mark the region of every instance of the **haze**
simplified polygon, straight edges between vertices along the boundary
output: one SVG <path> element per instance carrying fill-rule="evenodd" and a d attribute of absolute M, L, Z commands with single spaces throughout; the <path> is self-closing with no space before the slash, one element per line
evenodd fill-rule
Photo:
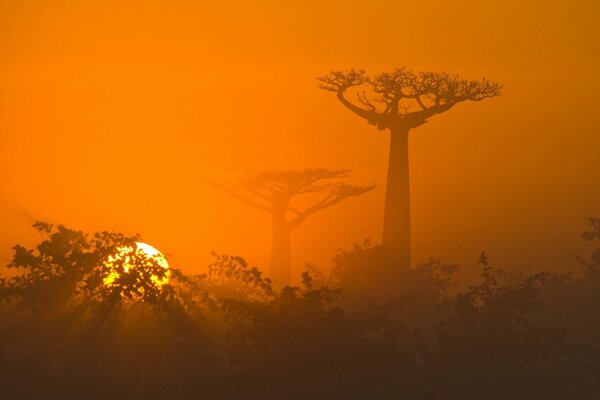
<path fill-rule="evenodd" d="M 353 168 L 352 183 L 378 185 L 376 190 L 321 213 L 302 226 L 293 236 L 294 267 L 298 272 L 306 261 L 327 268 L 337 248 L 347 248 L 367 238 L 380 242 L 389 137 L 356 118 L 316 87 L 316 77 L 333 69 L 362 67 L 372 74 L 405 65 L 416 70 L 442 70 L 475 79 L 485 77 L 504 83 L 502 96 L 479 103 L 460 104 L 451 112 L 437 117 L 412 134 L 410 149 L 413 263 L 425 261 L 431 256 L 467 266 L 474 264 L 483 249 L 496 263 L 554 268 L 572 264 L 572 254 L 587 254 L 589 247 L 580 237 L 589 217 L 600 214 L 600 117 L 597 95 L 600 86 L 599 3 L 594 1 L 431 1 L 427 2 L 383 1 L 355 2 L 328 1 L 268 2 L 116 1 L 55 1 L 50 4 L 26 1 L 0 3 L 0 220 L 0 256 L 8 260 L 13 243 L 32 243 L 38 238 L 30 233 L 31 217 L 88 231 L 111 230 L 142 234 L 143 240 L 170 255 L 169 262 L 190 273 L 204 271 L 212 252 L 244 255 L 252 265 L 268 265 L 270 221 L 262 214 L 200 181 L 204 177 L 227 182 L 244 173 L 273 168 Z"/>

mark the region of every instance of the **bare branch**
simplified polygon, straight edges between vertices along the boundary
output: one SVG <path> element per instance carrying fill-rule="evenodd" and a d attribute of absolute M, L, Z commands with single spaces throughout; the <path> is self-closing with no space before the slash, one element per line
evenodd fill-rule
<path fill-rule="evenodd" d="M 268 213 L 272 213 L 274 210 L 265 205 L 259 203 L 253 200 L 247 198 L 241 195 L 236 191 L 223 185 L 217 183 L 204 178 L 200 179 L 209 185 L 224 191 L 228 193 L 233 197 L 243 202 L 244 203 L 252 206 Z"/>
<path fill-rule="evenodd" d="M 332 71 L 328 74 L 318 77 L 317 78 L 319 88 L 336 93 L 339 101 L 350 110 L 367 121 L 371 124 L 376 123 L 377 115 L 376 109 L 372 105 L 368 105 L 362 101 L 359 96 L 359 101 L 367 107 L 366 109 L 356 105 L 347 99 L 344 95 L 345 91 L 350 88 L 359 86 L 368 83 L 368 80 L 363 69 L 354 68 L 344 71 Z"/>
<path fill-rule="evenodd" d="M 288 222 L 288 227 L 291 229 L 298 227 L 303 221 L 311 215 L 317 212 L 337 204 L 347 198 L 361 195 L 374 189 L 376 186 L 358 186 L 339 183 L 330 187 L 330 192 L 325 195 L 320 201 L 304 210 L 299 212 L 295 218 Z"/>
<path fill-rule="evenodd" d="M 358 100 L 370 111 L 376 111 L 377 109 L 368 99 L 365 91 L 361 92 L 363 93 L 359 92 L 357 95 Z"/>
<path fill-rule="evenodd" d="M 462 79 L 457 75 L 444 72 L 433 72 L 427 71 L 415 73 L 405 67 L 401 67 L 390 72 L 386 72 L 370 77 L 366 76 L 364 70 L 333 71 L 327 75 L 318 78 L 320 88 L 337 93 L 339 100 L 349 109 L 380 129 L 385 129 L 393 126 L 404 125 L 410 129 L 425 123 L 429 117 L 447 111 L 458 103 L 466 101 L 478 101 L 501 95 L 502 85 L 491 81 L 486 78 L 479 80 L 470 80 Z M 357 93 L 358 100 L 362 107 L 352 103 L 343 94 L 349 88 L 364 84 L 368 85 L 370 89 Z M 375 105 L 377 101 L 385 104 L 383 111 L 379 111 Z M 419 109 L 411 112 L 411 104 L 415 104 Z"/>
<path fill-rule="evenodd" d="M 419 106 L 423 110 L 427 110 L 428 108 L 423 102 L 421 98 L 420 99 L 420 95 L 416 95 L 415 98 L 415 100 Z"/>
<path fill-rule="evenodd" d="M 366 120 L 370 124 L 376 124 L 379 118 L 380 114 L 376 110 L 364 109 L 354 104 L 345 98 L 343 92 L 338 92 L 337 97 L 344 106 L 362 118 Z"/>
<path fill-rule="evenodd" d="M 374 92 L 381 95 L 381 99 L 384 101 L 393 101 L 397 103 L 400 100 L 411 96 L 410 89 L 414 84 L 417 77 L 414 73 L 405 67 L 401 67 L 396 69 L 390 73 L 382 73 L 375 76 L 375 78 L 369 81 Z"/>
<path fill-rule="evenodd" d="M 332 70 L 329 74 L 317 77 L 318 82 L 318 87 L 325 90 L 335 92 L 342 92 L 351 87 L 362 85 L 366 82 L 365 70 L 353 68 L 346 71 L 336 71 Z"/>
<path fill-rule="evenodd" d="M 406 103 L 402 102 L 397 104 L 398 110 L 397 112 L 401 115 L 405 115 L 409 114 L 409 111 L 412 106 L 412 104 L 410 103 Z"/>
<path fill-rule="evenodd" d="M 293 218 L 285 222 L 290 229 L 297 227 L 309 216 L 320 210 L 330 207 L 349 197 L 357 196 L 372 190 L 374 186 L 356 186 L 340 183 L 339 179 L 347 178 L 351 171 L 346 169 L 307 168 L 302 170 L 268 170 L 253 174 L 247 175 L 240 179 L 241 184 L 240 188 L 261 199 L 268 205 L 247 198 L 238 191 L 205 179 L 206 183 L 225 191 L 241 201 L 274 215 L 285 215 L 288 211 L 294 214 Z M 297 196 L 307 194 L 324 194 L 318 202 L 304 210 L 299 209 L 290 205 L 290 201 Z"/>
<path fill-rule="evenodd" d="M 296 216 L 300 215 L 301 212 L 296 208 L 292 207 L 288 207 L 287 210 L 294 213 Z"/>
<path fill-rule="evenodd" d="M 258 173 L 245 176 L 240 179 L 246 189 L 250 191 L 266 191 L 273 195 L 264 199 L 270 201 L 275 197 L 284 195 L 291 196 L 306 193 L 310 193 L 322 191 L 323 187 L 318 182 L 322 180 L 326 180 L 344 178 L 348 176 L 351 171 L 345 169 L 333 170 L 322 168 L 308 168 L 301 170 L 278 170 L 278 169 L 262 171 Z"/>

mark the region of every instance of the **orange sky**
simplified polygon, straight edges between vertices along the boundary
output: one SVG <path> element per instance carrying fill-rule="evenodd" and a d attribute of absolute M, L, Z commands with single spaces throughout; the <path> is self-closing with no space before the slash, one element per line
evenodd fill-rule
<path fill-rule="evenodd" d="M 554 268 L 572 263 L 572 253 L 586 254 L 589 248 L 579 237 L 590 216 L 600 216 L 600 117 L 597 93 L 600 88 L 600 3 L 594 0 L 502 1 L 301 1 L 208 2 L 196 1 L 0 1 L 0 258 L 10 258 L 10 247 L 17 242 L 30 244 L 37 240 L 22 209 L 34 217 L 89 231 L 114 229 L 143 235 L 144 240 L 171 256 L 171 262 L 188 272 L 203 271 L 212 251 L 244 255 L 254 264 L 267 265 L 270 227 L 268 217 L 201 183 L 200 176 L 227 181 L 239 174 L 269 168 L 331 167 L 355 169 L 353 182 L 378 184 L 377 191 L 349 200 L 308 220 L 294 235 L 294 265 L 299 270 L 305 261 L 325 266 L 336 251 L 368 238 L 380 241 L 387 156 L 387 136 L 344 110 L 331 94 L 317 89 L 314 77 L 330 70 L 360 66 L 375 73 L 405 64 L 416 70 L 444 70 L 472 78 L 487 77 L 505 84 L 503 96 L 479 103 L 462 104 L 411 133 L 413 248 L 415 263 L 433 256 L 472 267 L 481 250 L 487 250 L 492 261 L 513 265 L 532 264 Z"/>

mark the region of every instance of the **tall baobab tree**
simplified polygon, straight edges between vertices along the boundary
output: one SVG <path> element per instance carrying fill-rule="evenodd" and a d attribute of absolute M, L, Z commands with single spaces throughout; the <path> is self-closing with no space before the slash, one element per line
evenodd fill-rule
<path fill-rule="evenodd" d="M 233 187 L 229 187 L 208 181 L 212 185 L 224 190 L 239 200 L 269 214 L 272 221 L 271 278 L 276 285 L 281 286 L 289 284 L 291 279 L 291 232 L 297 228 L 310 216 L 317 212 L 337 204 L 347 198 L 361 195 L 373 189 L 375 186 L 357 186 L 344 183 L 340 180 L 349 176 L 350 170 L 332 170 L 321 168 L 317 169 L 289 170 L 270 170 L 244 176 Z M 303 208 L 292 205 L 292 200 L 302 195 L 308 195 Z"/>
<path fill-rule="evenodd" d="M 353 69 L 345 71 L 332 71 L 328 74 L 317 78 L 320 88 L 335 93 L 339 101 L 348 109 L 380 130 L 388 130 L 390 134 L 390 146 L 384 215 L 383 244 L 391 256 L 401 265 L 411 267 L 409 167 L 408 149 L 409 131 L 426 123 L 432 116 L 446 112 L 457 104 L 468 100 L 479 101 L 500 95 L 502 85 L 486 80 L 464 80 L 455 75 L 442 72 L 421 72 L 415 73 L 405 67 L 370 77 L 362 69 Z M 357 96 L 354 101 L 348 100 L 350 90 Z"/>

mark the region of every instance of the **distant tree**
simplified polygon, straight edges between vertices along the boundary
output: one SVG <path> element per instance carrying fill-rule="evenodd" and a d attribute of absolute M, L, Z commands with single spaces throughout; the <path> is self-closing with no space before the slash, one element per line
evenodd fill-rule
<path fill-rule="evenodd" d="M 361 69 L 353 69 L 345 71 L 334 71 L 318 78 L 320 88 L 335 93 L 339 101 L 347 108 L 379 130 L 390 130 L 390 145 L 383 232 L 383 244 L 387 249 L 402 266 L 411 267 L 409 172 L 408 151 L 409 132 L 427 122 L 430 117 L 448 111 L 457 104 L 466 101 L 480 101 L 500 94 L 502 86 L 486 79 L 469 81 L 444 72 L 423 72 L 415 73 L 404 67 L 370 77 Z M 347 91 L 357 88 L 357 103 L 349 101 Z"/>
<path fill-rule="evenodd" d="M 271 278 L 276 285 L 286 285 L 290 283 L 291 277 L 291 249 L 290 236 L 292 231 L 297 228 L 310 216 L 322 210 L 335 205 L 347 198 L 361 195 L 372 190 L 375 186 L 357 186 L 339 182 L 350 175 L 350 170 L 334 170 L 319 168 L 317 169 L 289 170 L 269 170 L 245 176 L 240 179 L 237 185 L 233 188 L 207 181 L 210 184 L 226 191 L 239 200 L 269 214 L 272 221 Z M 291 206 L 292 199 L 302 195 L 314 195 L 319 196 L 317 201 L 302 209 Z"/>

